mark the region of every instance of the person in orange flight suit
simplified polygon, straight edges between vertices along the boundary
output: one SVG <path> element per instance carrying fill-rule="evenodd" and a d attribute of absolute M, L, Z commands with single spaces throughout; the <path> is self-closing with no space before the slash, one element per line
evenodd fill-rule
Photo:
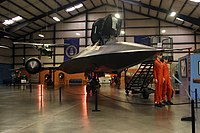
<path fill-rule="evenodd" d="M 170 79 L 169 70 L 167 63 L 168 63 L 168 58 L 166 57 L 162 58 L 164 59 L 163 62 L 164 73 L 164 77 L 165 81 L 164 80 L 163 86 L 162 99 L 164 104 L 171 105 L 173 104 L 171 101 L 172 96 L 173 92 L 173 91 Z M 166 94 L 167 96 L 167 102 L 166 99 Z"/>
<path fill-rule="evenodd" d="M 163 104 L 162 103 L 162 96 L 163 80 L 164 80 L 163 77 L 164 79 L 163 75 L 164 71 L 163 70 L 163 63 L 161 62 L 162 56 L 160 53 L 159 56 L 158 54 L 154 62 L 153 72 L 154 74 L 154 81 L 155 85 L 156 89 L 155 87 L 154 102 L 156 107 L 161 107 L 165 105 Z"/>

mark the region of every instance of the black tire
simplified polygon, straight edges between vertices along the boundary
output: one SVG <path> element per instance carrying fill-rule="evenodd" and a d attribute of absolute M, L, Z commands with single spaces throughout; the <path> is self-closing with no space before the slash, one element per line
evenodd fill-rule
<path fill-rule="evenodd" d="M 144 88 L 142 92 L 143 97 L 144 99 L 148 99 L 149 97 L 149 92 L 148 88 Z"/>
<path fill-rule="evenodd" d="M 125 90 L 126 94 L 129 95 L 129 90 Z"/>

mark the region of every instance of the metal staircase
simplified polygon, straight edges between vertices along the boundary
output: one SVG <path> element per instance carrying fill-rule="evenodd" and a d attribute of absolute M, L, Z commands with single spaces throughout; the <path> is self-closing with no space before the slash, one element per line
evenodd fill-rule
<path fill-rule="evenodd" d="M 151 82 L 152 82 L 153 78 L 153 65 L 154 61 L 152 60 L 148 61 L 145 61 L 141 63 L 141 64 L 135 73 L 130 80 L 126 86 L 126 88 L 125 89 L 127 94 L 129 94 L 129 91 L 132 91 L 132 95 L 134 93 L 141 93 L 143 94 L 143 98 L 148 99 L 150 93 L 154 91 L 153 90 L 149 88 L 148 87 Z"/>

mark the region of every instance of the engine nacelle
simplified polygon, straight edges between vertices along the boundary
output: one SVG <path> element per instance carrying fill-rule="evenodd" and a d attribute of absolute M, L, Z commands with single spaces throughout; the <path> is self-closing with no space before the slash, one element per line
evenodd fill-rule
<path fill-rule="evenodd" d="M 33 58 L 29 58 L 26 62 L 25 65 L 25 69 L 28 70 L 26 71 L 32 74 L 35 74 L 41 71 L 42 67 L 42 63 L 41 62 L 38 58 L 34 57 L 31 57 Z"/>

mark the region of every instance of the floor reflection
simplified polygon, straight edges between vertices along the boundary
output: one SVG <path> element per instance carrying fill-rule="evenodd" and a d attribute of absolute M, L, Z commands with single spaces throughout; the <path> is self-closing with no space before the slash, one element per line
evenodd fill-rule
<path fill-rule="evenodd" d="M 83 91 L 84 95 L 81 96 L 81 100 L 82 114 L 82 119 L 83 123 L 88 130 L 90 127 L 90 123 L 88 117 L 88 109 L 87 100 L 88 96 L 86 90 L 86 86 L 84 86 Z"/>
<path fill-rule="evenodd" d="M 38 94 L 38 110 L 40 113 L 40 111 L 44 112 L 44 94 L 45 88 L 44 90 L 44 85 L 40 84 L 42 85 L 38 85 L 37 88 L 38 92 L 37 90 Z"/>

